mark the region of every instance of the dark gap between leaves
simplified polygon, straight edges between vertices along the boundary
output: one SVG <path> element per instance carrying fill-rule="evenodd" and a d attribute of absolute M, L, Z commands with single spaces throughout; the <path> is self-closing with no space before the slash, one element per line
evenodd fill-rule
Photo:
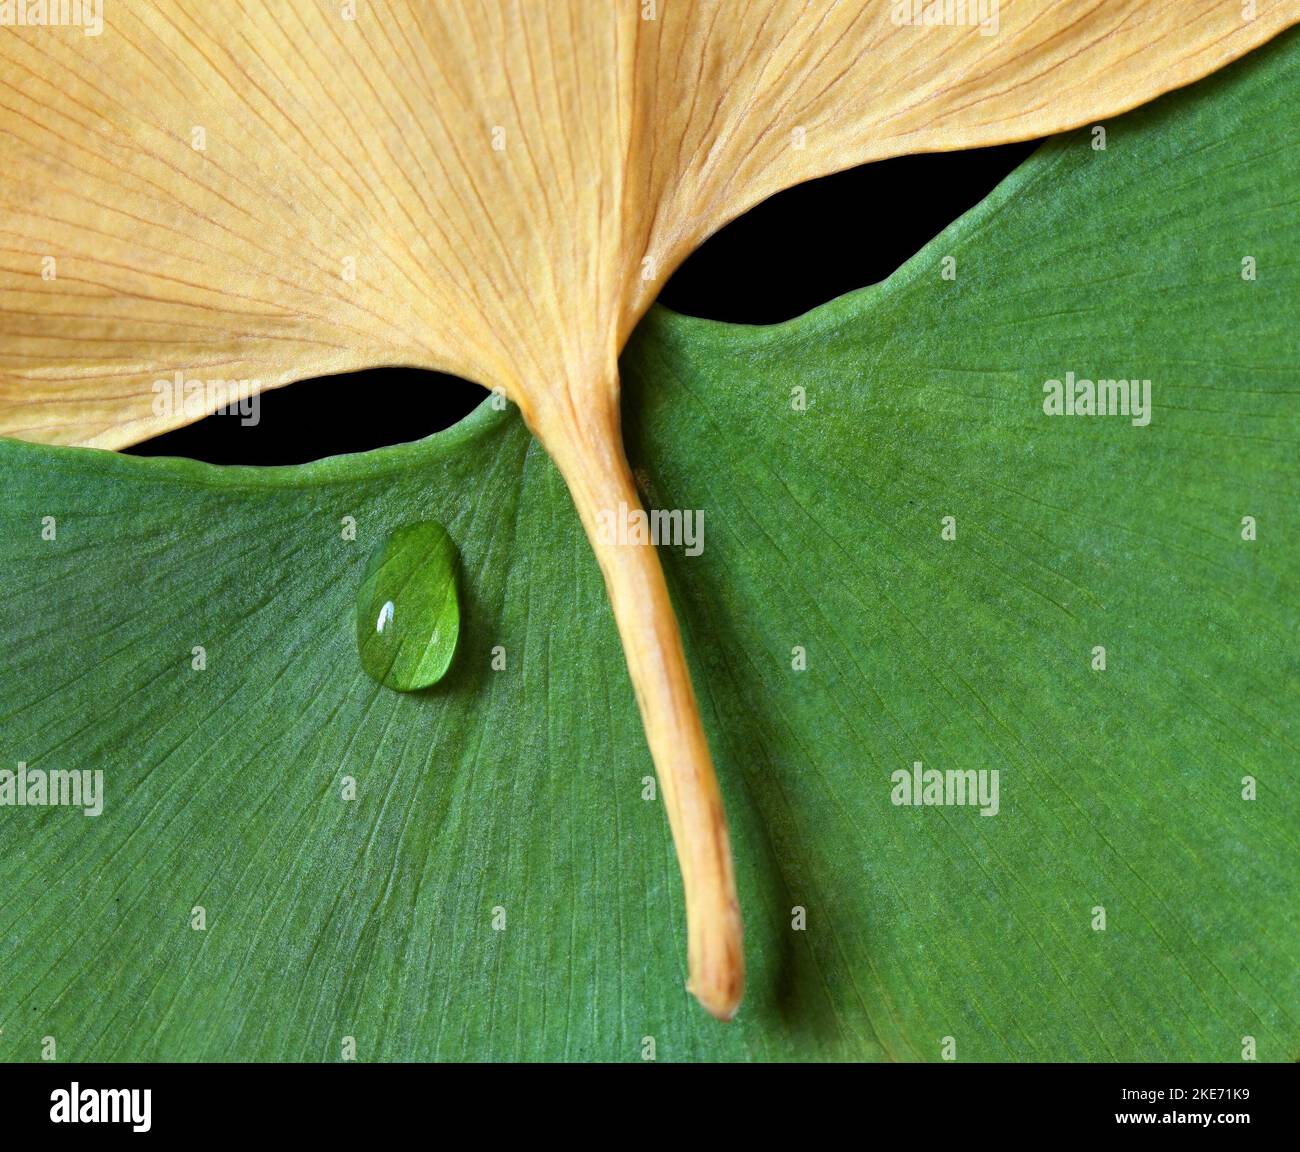
<path fill-rule="evenodd" d="M 259 394 L 255 423 L 244 424 L 238 412 L 214 415 L 126 449 L 139 456 L 182 456 L 222 465 L 241 464 L 265 466 L 298 464 L 329 456 L 366 451 L 423 438 L 455 424 L 479 406 L 488 395 L 484 387 L 455 376 L 410 368 L 380 368 L 301 381 Z"/>
<path fill-rule="evenodd" d="M 731 323 L 770 324 L 791 319 L 847 292 L 884 280 L 945 228 L 979 202 L 1034 151 L 1041 140 L 982 149 L 897 157 L 855 168 L 785 190 L 762 203 L 709 238 L 676 271 L 659 295 L 659 302 L 678 313 Z"/>

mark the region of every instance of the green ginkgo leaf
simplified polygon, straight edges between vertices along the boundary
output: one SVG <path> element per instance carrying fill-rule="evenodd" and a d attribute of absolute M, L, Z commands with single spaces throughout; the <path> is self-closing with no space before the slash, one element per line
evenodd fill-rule
<path fill-rule="evenodd" d="M 0 442 L 3 676 L 0 680 L 0 796 L 58 772 L 102 772 L 101 814 L 46 804 L 0 806 L 0 1055 L 33 1060 L 51 1035 L 62 1059 L 342 1059 L 495 1058 L 773 1058 L 1294 1060 L 1300 1053 L 1300 860 L 1295 852 L 1300 618 L 1300 201 L 1300 40 L 1290 34 L 1213 78 L 1108 125 L 1104 151 L 1087 130 L 1054 140 L 887 281 L 771 329 L 733 327 L 651 312 L 622 359 L 627 449 L 656 508 L 705 511 L 703 549 L 663 549 L 728 807 L 746 924 L 750 992 L 732 1025 L 712 1021 L 686 999 L 680 877 L 601 576 L 558 473 L 513 413 L 484 408 L 450 431 L 412 446 L 264 471 Z M 369 552 L 395 528 L 436 518 L 461 553 L 457 657 L 434 693 L 388 692 L 362 670 L 353 627 Z"/>

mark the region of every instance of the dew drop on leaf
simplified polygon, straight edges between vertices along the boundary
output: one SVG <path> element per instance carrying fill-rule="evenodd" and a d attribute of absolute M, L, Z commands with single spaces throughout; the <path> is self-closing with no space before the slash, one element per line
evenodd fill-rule
<path fill-rule="evenodd" d="M 398 527 L 377 545 L 370 558 L 358 592 L 356 616 L 357 644 L 363 669 L 377 682 L 399 691 L 415 691 L 439 682 L 449 668 L 457 644 L 460 614 L 457 581 L 458 551 L 445 529 L 437 522 L 427 521 Z"/>

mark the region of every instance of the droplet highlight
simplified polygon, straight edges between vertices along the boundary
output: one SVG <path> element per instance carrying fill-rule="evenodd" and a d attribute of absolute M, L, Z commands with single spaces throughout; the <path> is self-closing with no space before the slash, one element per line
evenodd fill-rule
<path fill-rule="evenodd" d="M 458 551 L 444 527 L 435 521 L 425 521 L 399 527 L 380 542 L 370 556 L 358 593 L 356 616 L 357 645 L 363 669 L 376 681 L 400 692 L 416 691 L 441 681 L 452 663 L 459 633 Z"/>

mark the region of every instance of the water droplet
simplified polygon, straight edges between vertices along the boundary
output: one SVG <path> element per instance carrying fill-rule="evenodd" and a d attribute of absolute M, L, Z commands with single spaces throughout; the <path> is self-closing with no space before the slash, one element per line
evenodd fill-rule
<path fill-rule="evenodd" d="M 398 527 L 373 550 L 358 592 L 356 623 L 358 649 L 363 669 L 376 681 L 399 691 L 413 691 L 430 686 L 443 678 L 451 663 L 459 633 L 458 555 L 455 545 L 441 524 L 429 521 Z"/>

